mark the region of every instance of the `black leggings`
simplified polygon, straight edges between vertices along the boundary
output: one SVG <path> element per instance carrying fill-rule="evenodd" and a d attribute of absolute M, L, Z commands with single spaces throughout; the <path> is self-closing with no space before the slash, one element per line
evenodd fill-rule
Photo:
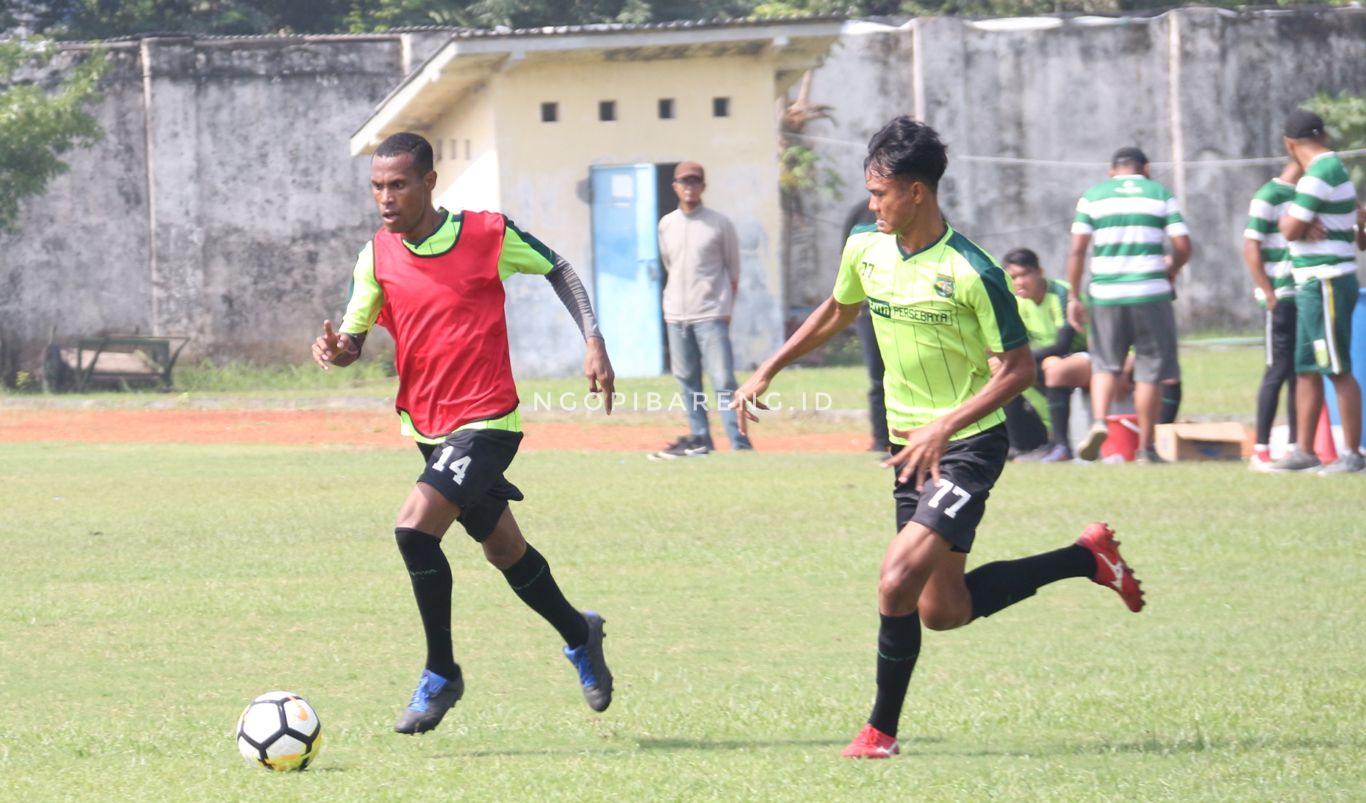
<path fill-rule="evenodd" d="M 1272 425 L 1276 415 L 1280 390 L 1283 384 L 1288 386 L 1286 409 L 1290 444 L 1296 441 L 1296 418 L 1294 353 L 1296 326 L 1296 308 L 1293 299 L 1281 299 L 1273 311 L 1265 314 L 1265 331 L 1266 365 L 1257 396 L 1256 423 L 1256 444 L 1268 444 Z"/>

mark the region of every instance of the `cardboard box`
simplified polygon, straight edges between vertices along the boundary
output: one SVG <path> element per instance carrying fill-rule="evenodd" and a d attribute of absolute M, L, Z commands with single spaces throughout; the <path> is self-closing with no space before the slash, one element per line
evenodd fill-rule
<path fill-rule="evenodd" d="M 1207 423 L 1182 423 L 1159 425 L 1155 427 L 1154 446 L 1159 456 L 1170 462 L 1205 460 L 1240 460 L 1244 455 L 1248 434 L 1245 426 L 1237 422 L 1211 422 Z"/>

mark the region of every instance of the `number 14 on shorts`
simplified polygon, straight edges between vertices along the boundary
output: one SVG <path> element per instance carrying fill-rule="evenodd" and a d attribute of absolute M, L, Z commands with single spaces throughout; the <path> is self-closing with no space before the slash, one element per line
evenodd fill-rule
<path fill-rule="evenodd" d="M 944 510 L 944 514 L 950 518 L 955 518 L 960 509 L 970 501 L 972 495 L 960 487 L 941 478 L 937 483 L 938 488 L 927 503 L 931 508 L 939 509 L 947 496 L 951 493 L 957 498 Z"/>
<path fill-rule="evenodd" d="M 467 470 L 471 462 L 471 457 L 466 455 L 450 463 L 449 467 L 455 484 L 462 484 Z M 447 469 L 447 462 L 454 451 L 454 446 L 447 445 L 443 447 L 440 457 L 432 467 L 435 471 L 440 472 Z"/>

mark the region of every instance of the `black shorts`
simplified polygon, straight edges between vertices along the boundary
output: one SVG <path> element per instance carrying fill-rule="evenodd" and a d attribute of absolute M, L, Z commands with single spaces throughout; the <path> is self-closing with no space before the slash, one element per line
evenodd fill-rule
<path fill-rule="evenodd" d="M 417 444 L 428 464 L 417 481 L 431 486 L 461 510 L 457 520 L 475 541 L 482 542 L 490 536 L 509 501 L 520 501 L 525 498 L 519 489 L 506 480 L 504 474 L 515 456 L 523 433 L 501 430 L 473 429 L 456 431 L 439 444 Z"/>
<path fill-rule="evenodd" d="M 893 494 L 896 505 L 897 532 L 913 521 L 931 529 L 951 544 L 954 552 L 970 553 L 978 525 L 984 514 L 986 501 L 1006 462 L 1009 444 L 1005 426 L 998 425 L 980 434 L 949 443 L 939 462 L 939 484 L 927 479 L 922 491 L 916 491 L 914 482 L 905 483 L 895 482 Z"/>

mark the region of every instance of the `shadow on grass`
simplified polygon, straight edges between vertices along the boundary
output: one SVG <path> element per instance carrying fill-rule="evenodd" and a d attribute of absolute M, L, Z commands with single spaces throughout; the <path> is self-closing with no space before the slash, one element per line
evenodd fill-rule
<path fill-rule="evenodd" d="M 812 739 L 783 739 L 721 740 L 667 738 L 642 738 L 635 741 L 640 750 L 662 751 L 673 750 L 726 751 L 772 748 L 805 747 L 831 747 L 842 748 L 848 740 Z"/>
<path fill-rule="evenodd" d="M 1058 744 L 1018 750 L 948 750 L 944 753 L 968 757 L 1028 757 L 1066 755 L 1142 754 L 1167 755 L 1222 751 L 1275 751 L 1359 749 L 1366 744 L 1366 740 L 1286 739 L 1271 736 L 1240 739 L 1214 738 L 1196 735 L 1190 737 L 1171 739 L 1152 737 L 1144 740 L 1121 742 L 1096 742 L 1081 744 Z"/>
<path fill-rule="evenodd" d="M 535 749 L 497 749 L 475 748 L 462 752 L 445 751 L 432 756 L 432 758 L 509 757 L 559 755 L 618 755 L 641 751 L 737 751 L 796 748 L 817 748 L 837 751 L 848 743 L 843 739 L 756 739 L 748 740 L 661 738 L 637 738 L 620 744 L 583 747 L 551 747 Z M 937 738 L 916 738 L 905 744 L 927 745 L 944 741 Z"/>

